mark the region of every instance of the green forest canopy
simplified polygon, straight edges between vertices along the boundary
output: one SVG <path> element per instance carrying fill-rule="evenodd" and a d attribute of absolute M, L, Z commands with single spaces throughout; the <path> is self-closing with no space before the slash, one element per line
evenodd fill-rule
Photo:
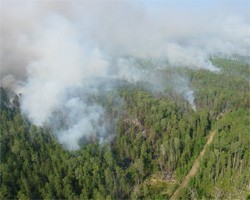
<path fill-rule="evenodd" d="M 250 149 L 250 130 L 249 105 L 250 101 L 249 84 L 250 69 L 248 64 L 233 60 L 216 58 L 212 62 L 221 69 L 221 73 L 215 73 L 204 70 L 195 70 L 183 68 L 175 69 L 166 69 L 164 73 L 178 73 L 189 77 L 190 85 L 194 90 L 197 112 L 194 111 L 188 103 L 175 93 L 167 88 L 164 92 L 154 94 L 143 89 L 140 84 L 127 86 L 119 89 L 118 93 L 124 100 L 123 110 L 118 119 L 115 138 L 110 144 L 100 145 L 94 141 L 82 146 L 80 150 L 72 151 L 67 151 L 56 140 L 49 128 L 38 127 L 31 124 L 20 114 L 19 99 L 17 94 L 10 103 L 7 90 L 1 88 L 0 145 L 0 168 L 1 176 L 0 199 L 38 199 L 42 198 L 47 199 L 169 199 L 177 188 L 190 169 L 206 142 L 208 134 L 212 131 L 217 131 L 212 144 L 208 147 L 202 160 L 197 174 L 191 178 L 187 187 L 182 190 L 179 195 L 179 199 L 212 199 L 219 198 L 244 199 L 250 197 Z M 115 117 L 116 108 L 109 106 L 109 118 Z M 115 94 L 110 91 L 109 98 L 116 98 Z"/>

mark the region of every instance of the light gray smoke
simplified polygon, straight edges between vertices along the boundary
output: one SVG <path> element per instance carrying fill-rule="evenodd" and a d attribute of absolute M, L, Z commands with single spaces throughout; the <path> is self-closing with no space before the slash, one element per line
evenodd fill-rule
<path fill-rule="evenodd" d="M 52 128 L 59 141 L 69 149 L 79 149 L 79 141 L 83 139 L 99 138 L 100 142 L 109 140 L 109 122 L 104 120 L 105 110 L 99 103 L 89 101 L 88 97 L 94 96 L 100 92 L 100 85 L 104 85 L 103 91 L 110 90 L 115 86 L 111 80 L 123 79 L 133 82 L 148 80 L 152 84 L 161 87 L 161 81 L 149 74 L 170 66 L 175 67 L 189 67 L 193 69 L 204 69 L 219 72 L 218 68 L 211 63 L 210 58 L 217 55 L 228 57 L 238 54 L 249 57 L 250 35 L 249 15 L 244 12 L 233 13 L 230 8 L 223 10 L 208 9 L 201 6 L 201 12 L 196 8 L 192 9 L 183 7 L 179 9 L 170 4 L 159 2 L 159 6 L 149 5 L 144 2 L 96 2 L 74 1 L 69 2 L 29 1 L 1 1 L 1 86 L 10 88 L 18 93 L 22 92 L 21 107 L 22 112 L 33 123 L 37 125 L 47 125 Z M 185 78 L 179 78 L 175 88 L 185 99 L 187 99 L 195 111 L 194 94 Z M 137 64 L 142 60 L 151 60 L 151 63 Z"/>
<path fill-rule="evenodd" d="M 196 111 L 195 99 L 194 94 L 194 90 L 193 92 L 191 88 L 190 88 L 188 79 L 184 77 L 178 76 L 174 76 L 173 82 L 174 80 L 175 91 L 180 94 L 181 94 L 181 96 L 187 100 L 192 108 L 192 109 Z"/>

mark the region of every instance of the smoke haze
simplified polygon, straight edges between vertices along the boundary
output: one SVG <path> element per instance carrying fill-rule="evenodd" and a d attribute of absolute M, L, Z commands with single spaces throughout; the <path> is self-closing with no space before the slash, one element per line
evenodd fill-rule
<path fill-rule="evenodd" d="M 250 19 L 246 7 L 250 5 L 247 1 L 226 3 L 222 1 L 207 3 L 162 2 L 155 3 L 151 2 L 109 1 L 103 2 L 71 1 L 1 1 L 1 86 L 9 88 L 18 93 L 22 93 L 21 104 L 22 113 L 33 123 L 37 125 L 49 125 L 53 130 L 59 141 L 69 149 L 79 149 L 79 139 L 96 137 L 101 142 L 110 139 L 109 126 L 103 120 L 105 113 L 104 108 L 96 103 L 88 101 L 87 97 L 99 92 L 99 85 L 106 85 L 102 90 L 107 91 L 115 87 L 112 83 L 106 84 L 107 80 L 122 79 L 134 82 L 146 80 L 160 88 L 162 83 L 158 84 L 157 79 L 149 75 L 151 72 L 168 67 L 188 67 L 194 69 L 204 69 L 219 73 L 218 68 L 211 63 L 210 58 L 217 55 L 228 57 L 232 57 L 236 55 L 249 56 L 250 48 Z M 188 85 L 188 79 L 179 76 L 176 83 L 176 91 L 186 99 L 195 111 L 194 93 Z M 141 67 L 137 65 L 135 59 L 147 59 L 152 61 L 149 67 Z M 63 127 L 60 122 L 64 116 Z"/>

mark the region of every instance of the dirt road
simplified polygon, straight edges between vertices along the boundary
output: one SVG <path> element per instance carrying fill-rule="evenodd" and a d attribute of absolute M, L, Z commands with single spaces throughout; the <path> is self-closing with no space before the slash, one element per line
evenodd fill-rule
<path fill-rule="evenodd" d="M 171 200 L 176 200 L 178 198 L 180 190 L 186 187 L 188 183 L 192 176 L 193 177 L 198 171 L 200 162 L 204 155 L 206 150 L 207 146 L 209 146 L 213 140 L 214 136 L 216 132 L 217 131 L 214 131 L 209 134 L 208 139 L 205 145 L 204 146 L 203 150 L 201 151 L 199 155 L 194 162 L 192 167 L 191 169 L 186 176 L 182 181 L 182 182 L 179 187 L 174 193 L 170 199 Z"/>

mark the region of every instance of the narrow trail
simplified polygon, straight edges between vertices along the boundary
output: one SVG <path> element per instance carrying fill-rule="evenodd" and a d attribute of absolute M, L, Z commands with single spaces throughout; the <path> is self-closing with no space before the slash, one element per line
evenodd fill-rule
<path fill-rule="evenodd" d="M 179 187 L 174 193 L 170 199 L 171 200 L 176 200 L 178 198 L 180 190 L 184 188 L 185 188 L 190 180 L 198 171 L 201 159 L 202 159 L 205 153 L 207 146 L 209 146 L 213 140 L 214 136 L 216 132 L 217 131 L 214 131 L 209 134 L 206 144 L 205 144 L 203 149 L 200 153 L 199 155 L 194 162 L 192 167 L 188 173 L 182 181 Z"/>

